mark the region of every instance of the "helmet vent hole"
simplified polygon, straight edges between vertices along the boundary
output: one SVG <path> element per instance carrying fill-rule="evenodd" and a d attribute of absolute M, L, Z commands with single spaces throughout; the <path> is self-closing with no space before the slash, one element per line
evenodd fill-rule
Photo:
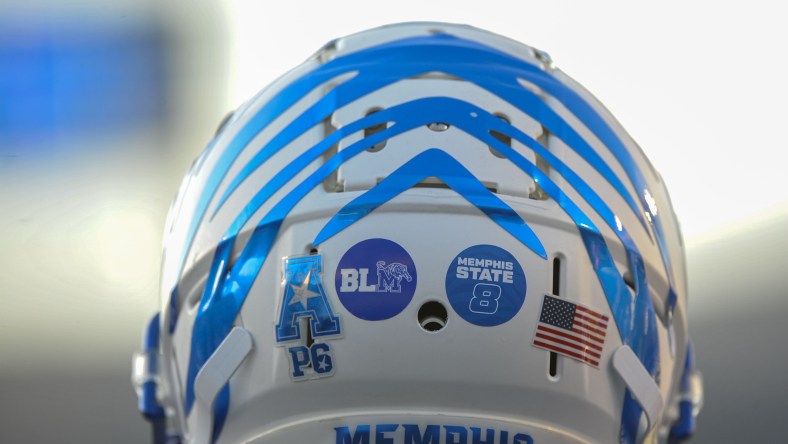
<path fill-rule="evenodd" d="M 546 176 L 550 177 L 550 165 L 542 156 L 535 152 L 536 164 L 537 168 Z M 541 134 L 537 137 L 537 142 L 549 151 L 550 149 L 550 134 L 548 129 L 543 126 L 541 128 Z M 534 183 L 534 188 L 528 197 L 535 200 L 547 200 L 549 196 L 547 194 L 539 185 L 538 183 Z"/>
<path fill-rule="evenodd" d="M 561 293 L 561 276 L 562 262 L 561 257 L 557 256 L 553 258 L 552 289 L 552 294 L 559 297 Z M 559 370 L 559 358 L 557 352 L 549 352 L 548 371 L 548 378 L 553 381 L 556 381 L 560 379 Z"/>
<path fill-rule="evenodd" d="M 378 133 L 388 128 L 387 122 L 383 122 L 371 126 L 364 129 L 364 139 Z M 386 145 L 386 140 L 378 143 L 367 149 L 368 152 L 377 152 L 382 150 Z M 383 110 L 379 107 L 375 107 L 367 111 L 365 115 L 366 117 Z"/>
<path fill-rule="evenodd" d="M 448 319 L 447 311 L 443 304 L 437 301 L 428 301 L 421 306 L 418 312 L 418 318 L 419 324 L 423 330 L 434 333 L 440 331 L 447 325 Z"/>
<path fill-rule="evenodd" d="M 497 140 L 510 148 L 512 145 L 511 137 L 509 136 L 494 130 L 490 130 L 490 134 Z M 493 147 L 489 146 L 490 152 L 496 157 L 501 158 L 505 158 L 505 156 Z M 495 113 L 494 115 L 508 124 L 511 123 L 510 119 L 502 113 Z"/>
<path fill-rule="evenodd" d="M 305 323 L 304 321 L 305 326 L 306 336 L 305 344 L 309 349 L 314 344 L 314 340 L 312 330 L 311 323 L 309 319 L 305 319 Z"/>
<path fill-rule="evenodd" d="M 558 356 L 556 352 L 551 351 L 549 354 L 549 368 L 548 373 L 550 378 L 554 379 L 558 379 Z"/>

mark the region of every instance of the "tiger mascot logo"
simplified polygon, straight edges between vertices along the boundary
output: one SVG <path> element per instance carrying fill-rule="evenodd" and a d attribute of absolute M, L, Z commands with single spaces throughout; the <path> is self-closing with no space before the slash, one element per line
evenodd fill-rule
<path fill-rule="evenodd" d="M 406 265 L 396 262 L 386 265 L 385 261 L 379 261 L 376 263 L 378 280 L 377 289 L 378 292 L 386 292 L 401 293 L 401 282 L 404 278 L 408 282 L 412 282 L 412 278 L 409 273 Z"/>

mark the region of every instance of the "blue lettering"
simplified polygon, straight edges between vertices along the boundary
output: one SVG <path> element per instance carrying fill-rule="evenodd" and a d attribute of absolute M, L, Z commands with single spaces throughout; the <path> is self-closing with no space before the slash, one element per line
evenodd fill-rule
<path fill-rule="evenodd" d="M 386 436 L 385 435 L 386 432 L 391 432 L 396 431 L 399 425 L 397 424 L 377 424 L 376 427 L 375 440 L 375 444 L 394 444 L 394 439 Z"/>
<path fill-rule="evenodd" d="M 378 283 L 377 292 L 387 292 L 400 293 L 401 291 L 400 283 L 401 279 L 397 279 L 397 278 L 393 276 L 388 277 L 380 269 L 377 273 L 378 279 Z"/>
<path fill-rule="evenodd" d="M 505 430 L 498 430 L 491 428 L 470 427 L 451 425 L 431 425 L 421 426 L 417 424 L 401 424 L 403 432 L 397 433 L 400 428 L 400 424 L 365 424 L 356 426 L 355 432 L 351 431 L 351 426 L 335 427 L 336 435 L 336 444 L 474 444 L 509 444 L 510 433 Z M 534 444 L 533 438 L 529 435 L 522 433 L 516 433 L 511 444 Z M 445 435 L 441 437 L 441 428 L 445 429 Z M 496 432 L 499 436 L 496 442 Z M 371 433 L 374 426 L 374 435 Z M 468 431 L 470 429 L 470 440 Z"/>
<path fill-rule="evenodd" d="M 336 444 L 370 444 L 370 425 L 359 425 L 356 429 L 356 433 L 351 434 L 349 427 L 336 427 Z"/>
<path fill-rule="evenodd" d="M 423 435 L 420 433 L 419 426 L 415 424 L 403 424 L 404 431 L 405 429 L 404 440 L 405 444 L 440 444 L 440 426 L 436 425 L 427 425 Z"/>
<path fill-rule="evenodd" d="M 288 351 L 290 355 L 292 372 L 292 379 L 313 378 L 333 375 L 333 358 L 329 344 L 325 343 L 314 343 L 310 348 L 303 345 L 289 347 Z M 311 370 L 308 369 L 311 365 Z"/>
<path fill-rule="evenodd" d="M 333 369 L 333 363 L 330 351 L 330 346 L 325 343 L 316 343 L 311 346 L 310 352 L 311 360 L 315 371 L 320 374 L 330 374 Z"/>
<path fill-rule="evenodd" d="M 467 431 L 465 427 L 457 426 L 443 426 L 446 431 L 446 444 L 467 444 Z"/>
<path fill-rule="evenodd" d="M 477 427 L 471 427 L 472 435 L 472 444 L 495 444 L 494 440 L 495 438 L 495 430 L 491 429 L 486 429 L 486 438 L 483 442 L 481 439 L 481 429 Z"/>
<path fill-rule="evenodd" d="M 310 363 L 309 350 L 306 346 L 296 346 L 288 348 L 291 358 L 293 371 L 292 372 L 292 377 L 297 378 L 303 377 L 304 375 L 302 368 L 306 366 Z"/>

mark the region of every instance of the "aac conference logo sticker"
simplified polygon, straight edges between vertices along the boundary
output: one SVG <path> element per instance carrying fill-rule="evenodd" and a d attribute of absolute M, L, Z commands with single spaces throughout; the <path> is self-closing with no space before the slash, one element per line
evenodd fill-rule
<path fill-rule="evenodd" d="M 491 245 L 476 245 L 466 249 L 456 256 L 448 268 L 445 285 L 449 301 L 455 311 L 465 320 L 475 325 L 488 327 L 500 325 L 512 319 L 519 311 L 523 305 L 526 293 L 526 279 L 523 269 L 512 254 L 502 248 Z"/>
<path fill-rule="evenodd" d="M 342 304 L 351 313 L 362 320 L 375 321 L 389 319 L 402 312 L 412 299 L 415 292 L 417 281 L 416 268 L 411 257 L 405 249 L 391 240 L 376 238 L 362 241 L 350 248 L 343 256 L 337 268 L 335 278 L 336 291 Z"/>

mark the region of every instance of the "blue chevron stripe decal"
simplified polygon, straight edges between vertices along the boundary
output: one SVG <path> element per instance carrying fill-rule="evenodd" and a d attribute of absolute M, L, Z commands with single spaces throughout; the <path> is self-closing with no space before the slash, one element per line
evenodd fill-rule
<path fill-rule="evenodd" d="M 448 122 L 500 151 L 542 187 L 576 222 L 625 342 L 630 345 L 650 372 L 655 375 L 659 361 L 654 310 L 648 291 L 642 259 L 628 233 L 605 203 L 578 175 L 532 138 L 480 108 L 455 99 L 429 97 L 392 107 L 353 122 L 338 130 L 294 160 L 264 185 L 236 218 L 217 249 L 194 326 L 186 387 L 186 409 L 189 413 L 194 401 L 194 377 L 227 334 L 270 251 L 281 225 L 293 207 L 343 163 L 371 146 L 421 125 L 435 121 Z M 518 78 L 525 79 L 556 97 L 612 150 L 637 192 L 637 200 L 646 211 L 672 284 L 672 275 L 660 219 L 647 203 L 648 191 L 644 177 L 627 150 L 601 117 L 576 93 L 539 68 L 485 46 L 448 35 L 437 35 L 400 40 L 332 60 L 292 83 L 275 96 L 235 135 L 211 172 L 189 228 L 185 245 L 189 246 L 220 185 L 239 153 L 268 125 L 309 91 L 341 75 L 356 71 L 355 76 L 338 85 L 279 132 L 236 175 L 215 204 L 213 216 L 243 181 L 256 169 L 293 140 L 328 117 L 332 111 L 391 83 L 429 71 L 440 71 L 471 82 L 502 98 L 537 120 L 599 172 L 623 198 L 644 228 L 648 227 L 636 200 L 590 144 L 536 95 L 519 85 Z M 385 180 L 346 211 L 358 210 L 362 204 L 369 211 L 420 175 L 436 176 L 439 171 L 450 186 L 539 255 L 545 257 L 543 246 L 521 218 L 490 192 L 487 196 L 462 171 L 468 171 L 441 150 L 428 150 L 423 156 L 447 156 L 457 164 L 443 170 L 413 158 L 403 176 Z M 525 158 L 490 135 L 490 129 L 508 135 L 537 152 L 568 181 L 614 231 L 624 245 L 636 283 L 636 294 L 633 299 L 617 268 L 598 229 L 554 183 Z M 230 253 L 236 237 L 255 212 L 274 194 L 328 148 L 350 134 L 382 122 L 389 122 L 388 128 L 347 147 L 327 161 L 271 208 L 255 229 L 236 263 L 230 268 Z M 634 440 L 640 408 L 628 393 L 622 427 L 622 443 Z M 215 403 L 216 437 L 220 432 L 230 399 L 227 386 Z M 322 241 L 349 225 L 336 222 L 319 233 L 317 241 Z M 180 271 L 188 251 L 186 247 L 180 260 Z M 474 67 L 461 61 L 470 59 L 478 61 Z M 172 303 L 177 299 L 177 288 L 173 290 Z"/>
<path fill-rule="evenodd" d="M 232 183 L 220 200 L 224 202 L 232 191 L 244 180 L 247 175 L 294 137 L 325 119 L 331 111 L 391 83 L 429 71 L 441 71 L 473 82 L 509 101 L 511 95 L 519 97 L 514 105 L 541 122 L 555 135 L 560 138 L 600 172 L 628 203 L 638 218 L 642 220 L 642 214 L 629 194 L 613 172 L 578 134 L 537 96 L 519 85 L 517 77 L 524 78 L 572 103 L 563 103 L 571 110 L 578 108 L 597 117 L 589 120 L 592 131 L 609 136 L 615 136 L 602 119 L 575 93 L 547 73 L 532 65 L 475 42 L 466 41 L 449 35 L 435 35 L 405 39 L 365 50 L 332 60 L 297 80 L 274 96 L 241 130 L 231 141 L 209 177 L 195 212 L 195 218 L 187 232 L 186 245 L 191 244 L 198 225 L 225 175 L 241 150 L 272 121 L 309 91 L 331 79 L 346 73 L 357 71 L 358 75 L 334 88 L 321 100 L 297 118 L 300 131 L 296 131 L 295 122 L 284 131 L 281 138 L 264 153 L 258 154 Z M 625 157 L 622 163 L 635 184 L 646 183 L 628 152 L 624 151 L 615 155 Z M 644 193 L 638 193 L 643 208 L 649 208 Z M 469 59 L 480 61 L 476 68 L 461 62 Z M 650 221 L 658 221 L 657 215 L 653 214 Z M 183 252 L 180 269 L 187 252 Z M 598 125 L 608 129 L 595 130 Z M 661 241 L 661 250 L 666 251 Z M 623 146 L 619 140 L 616 146 Z"/>
<path fill-rule="evenodd" d="M 392 173 L 371 190 L 349 203 L 336 214 L 316 237 L 314 244 L 318 245 L 335 234 L 351 225 L 384 203 L 417 184 L 427 177 L 436 177 L 482 211 L 491 219 L 542 258 L 547 259 L 544 247 L 533 232 L 517 213 L 486 188 L 475 176 L 450 155 L 438 149 L 429 149 L 419 154 Z"/>

